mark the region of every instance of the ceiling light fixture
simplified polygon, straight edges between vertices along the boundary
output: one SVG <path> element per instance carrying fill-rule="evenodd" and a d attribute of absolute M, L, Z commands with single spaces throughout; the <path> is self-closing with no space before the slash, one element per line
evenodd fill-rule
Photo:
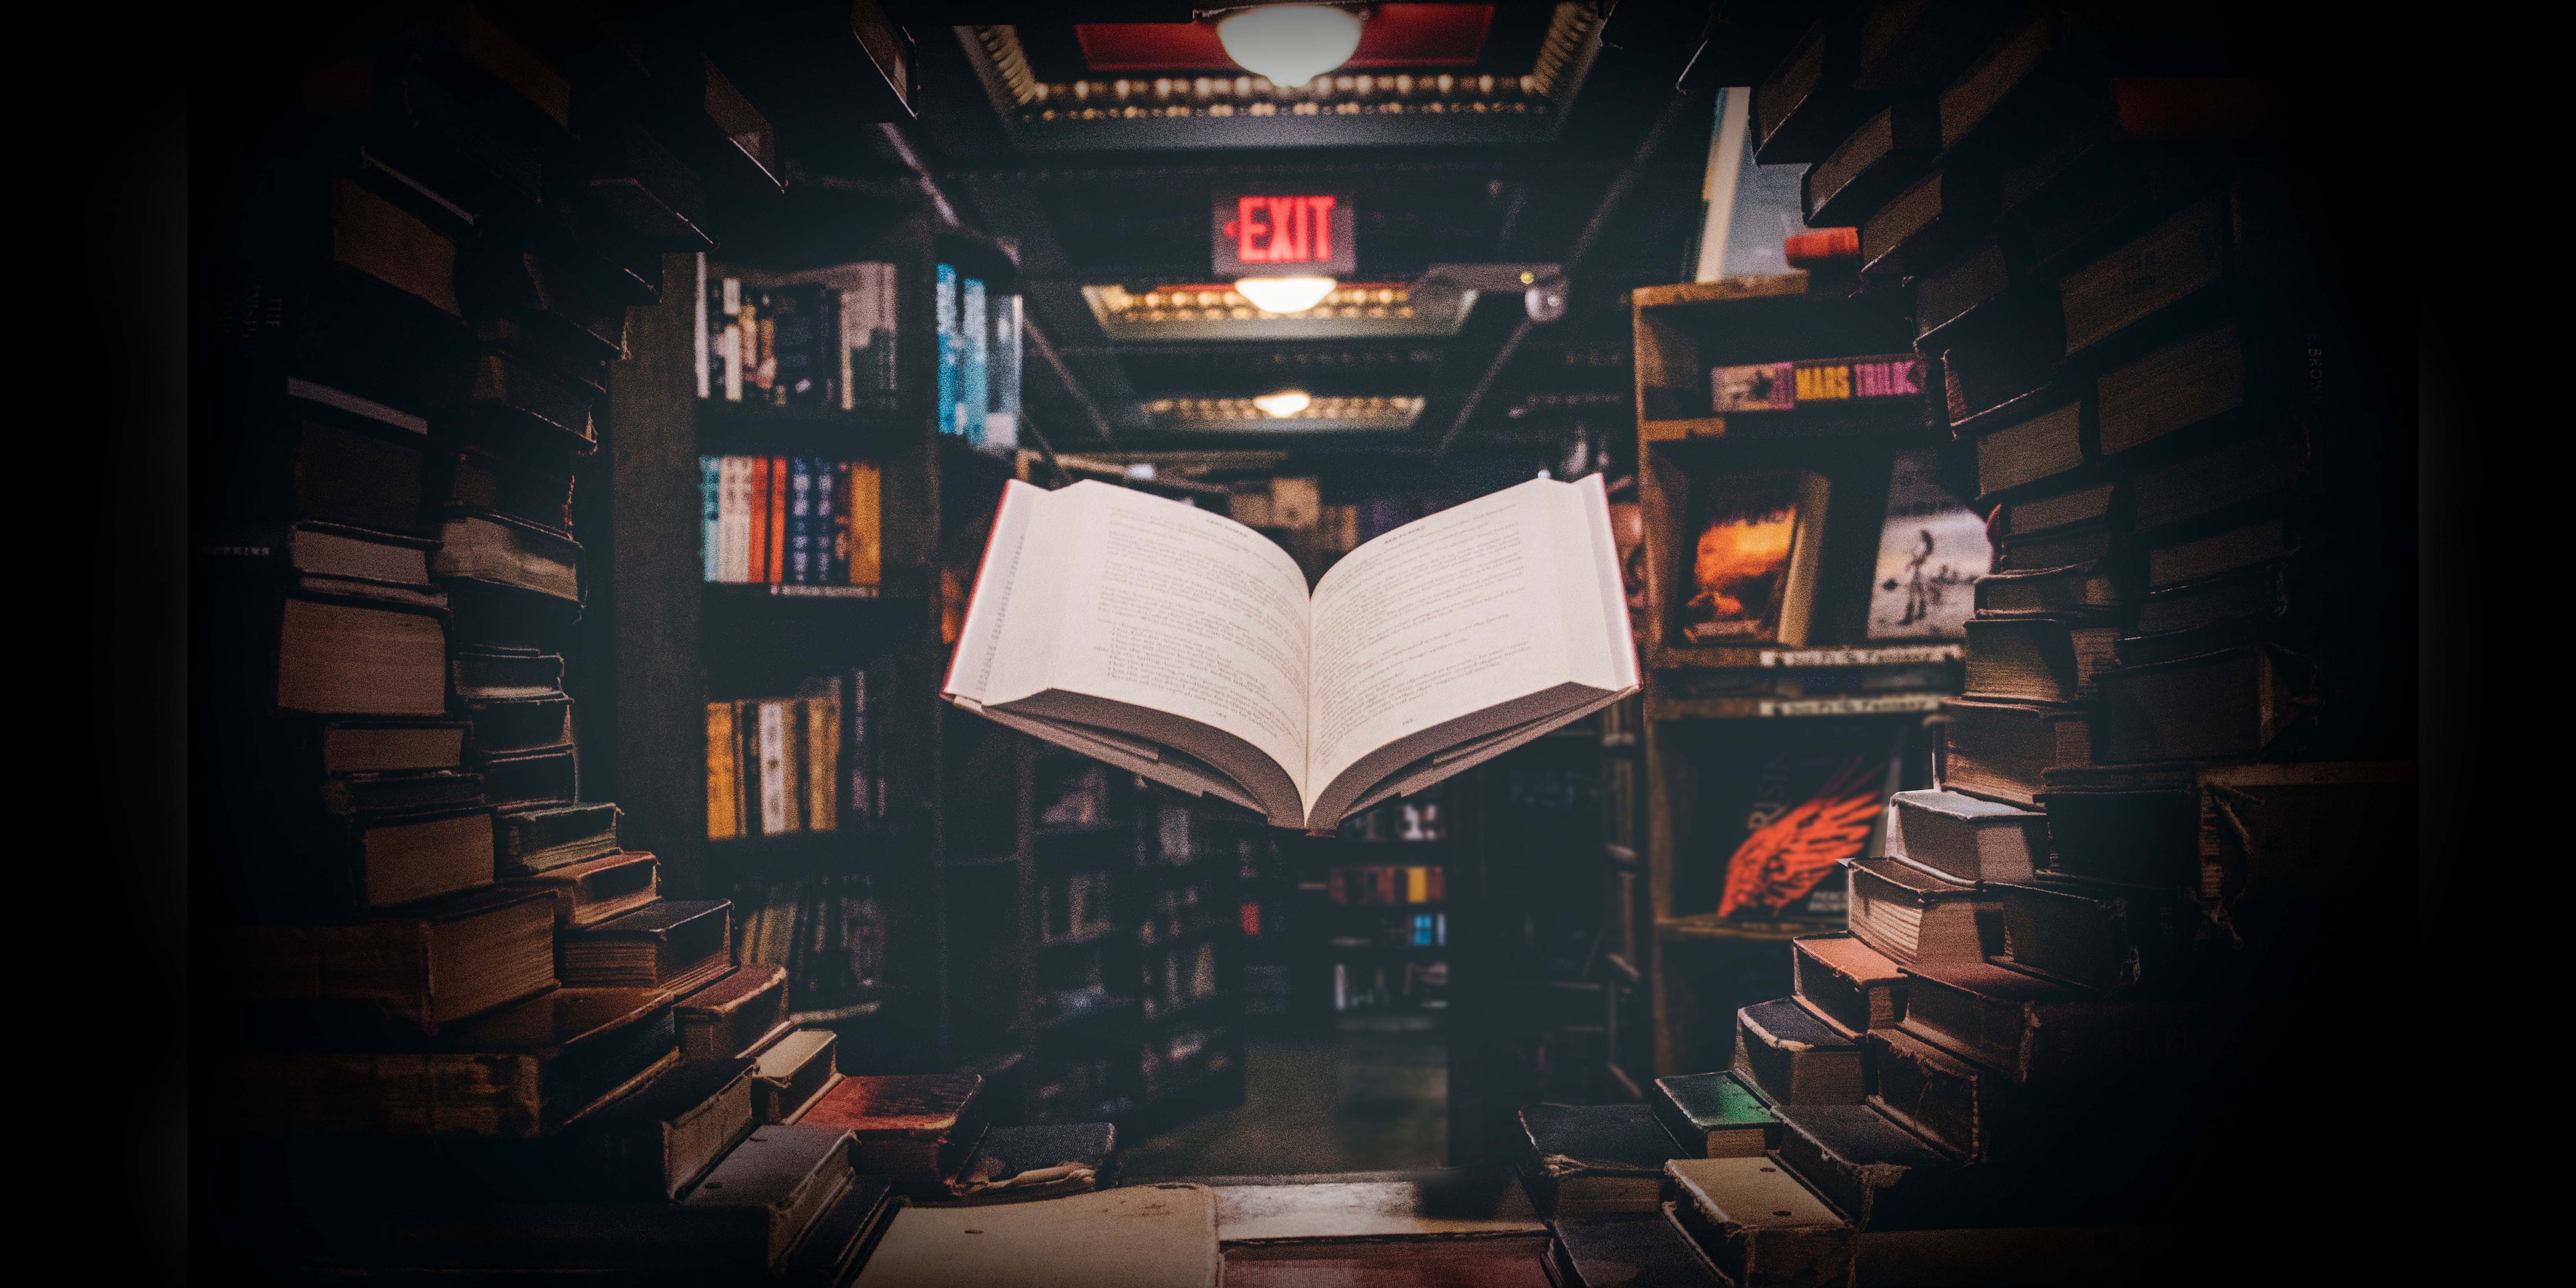
<path fill-rule="evenodd" d="M 1288 3 L 1259 5 L 1238 10 L 1217 20 L 1216 33 L 1228 56 L 1244 68 L 1284 88 L 1300 86 L 1345 64 L 1355 52 L 1363 25 L 1362 13 L 1326 4 Z"/>
<path fill-rule="evenodd" d="M 1336 288 L 1337 281 L 1331 277 L 1302 276 L 1267 278 L 1242 278 L 1234 283 L 1235 289 L 1255 306 L 1265 312 L 1275 314 L 1298 314 L 1311 309 Z"/>
<path fill-rule="evenodd" d="M 1252 398 L 1254 405 L 1267 416 L 1274 418 L 1291 418 L 1306 410 L 1312 402 L 1310 395 L 1301 390 L 1284 390 Z"/>

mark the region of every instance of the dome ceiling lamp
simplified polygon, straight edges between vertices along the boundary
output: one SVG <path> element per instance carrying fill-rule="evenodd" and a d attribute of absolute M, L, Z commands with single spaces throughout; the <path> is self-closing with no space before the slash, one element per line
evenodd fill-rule
<path fill-rule="evenodd" d="M 1250 401 L 1266 416 L 1276 419 L 1287 419 L 1298 415 L 1308 409 L 1312 402 L 1311 396 L 1303 390 L 1289 389 L 1255 397 Z"/>
<path fill-rule="evenodd" d="M 1235 288 L 1258 309 L 1271 314 L 1299 314 L 1311 309 L 1338 287 L 1337 279 L 1327 276 L 1242 277 L 1234 282 Z"/>
<path fill-rule="evenodd" d="M 1313 3 L 1271 3 L 1203 13 L 1214 18 L 1217 37 L 1230 58 L 1245 69 L 1283 87 L 1303 85 L 1344 65 L 1356 51 L 1369 7 Z"/>

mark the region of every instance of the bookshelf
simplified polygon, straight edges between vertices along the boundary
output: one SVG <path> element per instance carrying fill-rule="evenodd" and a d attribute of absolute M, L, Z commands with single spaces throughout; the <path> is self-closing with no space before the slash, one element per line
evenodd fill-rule
<path fill-rule="evenodd" d="M 1717 412 L 1712 368 L 1911 353 L 1912 323 L 1887 298 L 1798 272 L 1635 289 L 1631 294 L 1638 420 L 1638 498 L 1644 529 L 1646 692 L 1603 719 L 1600 740 L 1606 796 L 1601 865 L 1605 944 L 1593 974 L 1605 995 L 1604 1085 L 1619 1095 L 1642 1093 L 1656 1076 L 1726 1066 L 1736 1007 L 1783 994 L 1789 985 L 1788 939 L 1841 928 L 1840 910 L 1780 921 L 1717 915 L 1711 872 L 1721 874 L 1750 817 L 1768 818 L 1790 803 L 1758 789 L 1740 803 L 1748 779 L 1772 780 L 1783 763 L 1812 763 L 1846 746 L 1890 761 L 1893 788 L 1928 785 L 1928 722 L 1960 687 L 1963 647 L 1953 640 L 1869 639 L 1871 600 L 1895 453 L 1943 446 L 1925 397 L 1821 398 L 1763 410 Z M 1704 493 L 1716 479 L 1789 470 L 1819 474 L 1828 487 L 1806 639 L 1793 643 L 1689 642 L 1677 630 Z M 1749 814 L 1720 816 L 1719 794 Z M 1918 364 L 1917 387 L 1938 383 Z"/>
<path fill-rule="evenodd" d="M 838 1030 L 845 1072 L 973 1071 L 984 1076 L 997 1121 L 1116 1121 L 1129 1130 L 1239 1095 L 1242 950 L 1233 887 L 1241 838 L 1123 776 L 938 702 L 953 626 L 1005 480 L 1024 474 L 1018 459 L 937 431 L 936 266 L 949 263 L 1006 295 L 1017 271 L 1005 251 L 980 233 L 938 225 L 928 209 L 818 183 L 800 187 L 708 257 L 708 276 L 778 283 L 858 261 L 893 265 L 895 392 L 887 407 L 780 406 L 697 396 L 695 298 L 676 290 L 639 322 L 619 384 L 614 600 L 650 629 L 618 630 L 618 714 L 628 728 L 657 730 L 654 748 L 628 747 L 629 827 L 707 896 L 752 900 L 763 886 L 822 883 L 826 898 L 798 897 L 798 933 L 822 935 L 825 953 L 860 951 L 829 892 L 847 884 L 869 903 L 877 977 L 799 994 L 799 1018 Z M 865 675 L 867 732 L 883 806 L 830 831 L 708 839 L 706 703 L 792 694 L 815 677 Z M 874 585 L 707 582 L 700 456 L 803 457 L 868 463 L 879 471 L 881 569 Z M 1047 806 L 1077 777 L 1097 788 L 1102 801 L 1079 823 L 1051 821 Z M 1088 880 L 1097 902 L 1078 931 L 1051 924 L 1072 877 Z M 695 284 L 696 261 L 673 255 L 665 275 Z M 1169 960 L 1189 956 L 1177 989 Z"/>

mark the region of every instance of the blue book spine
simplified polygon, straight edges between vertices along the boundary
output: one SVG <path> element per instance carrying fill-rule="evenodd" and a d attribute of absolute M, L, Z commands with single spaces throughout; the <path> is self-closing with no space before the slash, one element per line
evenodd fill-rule
<path fill-rule="evenodd" d="M 813 581 L 812 462 L 807 458 L 797 457 L 790 462 L 789 508 L 787 522 L 788 542 L 784 573 L 788 584 L 808 584 Z"/>
<path fill-rule="evenodd" d="M 959 432 L 980 447 L 985 439 L 985 419 L 990 409 L 990 343 L 991 327 L 984 284 L 980 279 L 963 279 L 960 303 L 960 329 L 963 352 L 957 416 Z"/>
<path fill-rule="evenodd" d="M 818 584 L 837 585 L 846 583 L 845 571 L 840 565 L 832 535 L 837 527 L 837 480 L 844 466 L 839 463 L 818 460 L 813 463 L 813 507 L 811 524 L 814 578 Z"/>
<path fill-rule="evenodd" d="M 1433 914 L 1416 914 L 1413 919 L 1413 929 L 1412 942 L 1419 946 L 1430 946 L 1433 941 Z"/>
<path fill-rule="evenodd" d="M 956 417 L 959 395 L 961 354 L 958 321 L 958 278 L 954 266 L 940 263 L 937 267 L 935 305 L 938 369 L 937 380 L 937 411 L 940 432 L 959 433 Z"/>
<path fill-rule="evenodd" d="M 703 524 L 702 550 L 705 580 L 710 583 L 722 580 L 719 555 L 720 539 L 722 460 L 717 457 L 701 457 L 701 473 Z"/>

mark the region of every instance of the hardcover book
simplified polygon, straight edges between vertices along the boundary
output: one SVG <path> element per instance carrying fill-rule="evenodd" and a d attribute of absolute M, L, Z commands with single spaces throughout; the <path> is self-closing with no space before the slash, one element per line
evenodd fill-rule
<path fill-rule="evenodd" d="M 1524 1179 L 1535 1207 L 1545 1217 L 1649 1213 L 1658 1196 L 1664 1164 L 1681 1150 L 1646 1105 L 1532 1105 L 1522 1107 L 1519 1116 L 1532 1152 L 1524 1161 Z"/>
<path fill-rule="evenodd" d="M 759 1120 L 765 1123 L 792 1123 L 840 1078 L 835 1062 L 835 1033 L 824 1029 L 804 1029 L 785 1034 L 756 1055 L 753 1078 Z"/>
<path fill-rule="evenodd" d="M 1797 1177 L 1765 1157 L 1742 1158 L 1676 1159 L 1666 1165 L 1677 1193 L 1667 1208 L 1674 1222 L 1730 1284 L 1741 1285 L 1835 1284 L 1851 1281 L 1859 1226 L 1839 1213 Z"/>
<path fill-rule="evenodd" d="M 1947 791 L 1907 791 L 1890 797 L 1887 831 L 1887 853 L 1961 882 L 2028 880 L 2035 868 L 2047 865 L 2049 815 Z"/>
<path fill-rule="evenodd" d="M 1895 453 L 1870 601 L 1868 639 L 1959 639 L 1978 596 L 1976 588 L 1987 575 L 1994 559 L 1983 519 L 1937 482 L 1938 453 L 1927 449 Z"/>
<path fill-rule="evenodd" d="M 1792 941 L 1794 994 L 1799 1001 L 1849 1034 L 1897 1024 L 1906 1012 L 1908 997 L 1906 978 L 1895 962 L 1850 934 L 1805 937 Z"/>
<path fill-rule="evenodd" d="M 731 905 L 723 900 L 693 901 L 661 900 L 632 913 L 590 926 L 564 932 L 558 954 L 565 983 L 579 986 L 655 988 L 685 993 L 717 977 L 730 967 L 729 920 Z"/>
<path fill-rule="evenodd" d="M 1786 997 L 1742 1008 L 1737 1013 L 1734 1065 L 1767 1104 L 1858 1103 L 1866 1089 L 1861 1047 L 1818 1016 Z"/>
<path fill-rule="evenodd" d="M 889 1177 L 902 1190 L 926 1198 L 942 1198 L 983 1134 L 985 1107 L 980 1101 L 984 1079 L 974 1074 L 846 1076 L 807 1110 L 800 1123 L 852 1131 L 858 1139 L 858 1165 L 861 1172 Z"/>
<path fill-rule="evenodd" d="M 1601 485 L 1596 476 L 1574 485 L 1537 479 L 1388 532 L 1344 558 L 1309 593 L 1299 564 L 1269 539 L 1225 517 L 1144 493 L 1086 481 L 1055 492 L 1008 483 L 943 691 L 948 700 L 1006 725 L 1173 787 L 1255 811 L 1277 826 L 1324 829 L 1396 795 L 1411 793 L 1618 700 L 1639 684 Z"/>
<path fill-rule="evenodd" d="M 619 852 L 511 880 L 514 886 L 549 890 L 556 895 L 557 925 L 566 930 L 587 928 L 629 913 L 654 901 L 658 890 L 658 861 L 650 852 Z"/>
<path fill-rule="evenodd" d="M 621 1196 L 666 1201 L 678 1198 L 755 1127 L 749 1065 L 736 1059 L 680 1062 L 639 1091 L 603 1109 L 584 1124 L 582 1145 L 603 1175 L 604 1188 Z"/>
<path fill-rule="evenodd" d="M 787 1006 L 787 971 L 779 965 L 748 964 L 680 1000 L 674 1013 L 683 1053 L 690 1059 L 749 1057 L 763 1051 L 793 1029 Z"/>
<path fill-rule="evenodd" d="M 1730 1071 L 1656 1078 L 1656 1093 L 1649 1103 L 1656 1117 L 1687 1157 L 1756 1157 L 1778 1144 L 1779 1123 L 1763 1100 Z"/>
<path fill-rule="evenodd" d="M 1810 471 L 1714 478 L 1694 486 L 1692 554 L 1688 578 L 1689 594 L 1677 608 L 1676 642 L 1687 644 L 1805 643 L 1813 614 L 1816 570 L 1820 565 L 1829 482 Z"/>
<path fill-rule="evenodd" d="M 1852 906 L 1850 922 L 1853 935 L 1900 966 L 1926 961 L 1975 960 L 1999 950 L 1998 893 L 1978 884 L 1957 882 L 1932 870 L 1892 858 L 1850 860 L 1847 864 Z"/>

